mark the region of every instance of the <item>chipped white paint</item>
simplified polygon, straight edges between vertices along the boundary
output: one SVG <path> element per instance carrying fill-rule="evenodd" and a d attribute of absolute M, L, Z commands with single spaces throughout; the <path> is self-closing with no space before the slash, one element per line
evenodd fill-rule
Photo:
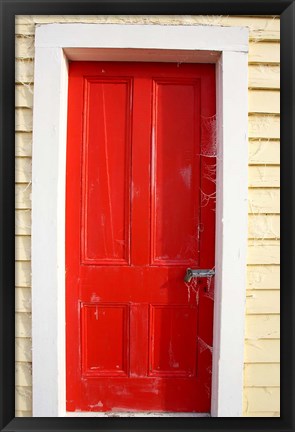
<path fill-rule="evenodd" d="M 243 28 L 232 28 L 209 26 L 113 25 L 88 24 L 49 24 L 36 28 L 33 152 L 32 248 L 33 371 L 33 416 L 65 416 L 65 335 L 64 326 L 65 286 L 64 233 L 65 219 L 64 209 L 65 197 L 67 70 L 67 59 L 114 60 L 208 62 L 217 64 L 217 112 L 219 134 L 218 139 L 217 198 L 216 226 L 217 227 L 214 330 L 212 405 L 211 416 L 242 416 L 244 319 L 247 219 L 247 68 L 248 30 Z M 235 308 L 231 307 L 234 300 Z"/>

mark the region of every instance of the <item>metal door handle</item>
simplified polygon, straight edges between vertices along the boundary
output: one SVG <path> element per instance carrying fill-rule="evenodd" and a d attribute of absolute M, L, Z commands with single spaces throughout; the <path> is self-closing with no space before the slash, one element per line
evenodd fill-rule
<path fill-rule="evenodd" d="M 214 270 L 206 269 L 195 269 L 187 268 L 184 278 L 184 281 L 188 283 L 189 282 L 190 282 L 192 278 L 209 277 L 211 277 L 215 275 L 215 271 Z"/>

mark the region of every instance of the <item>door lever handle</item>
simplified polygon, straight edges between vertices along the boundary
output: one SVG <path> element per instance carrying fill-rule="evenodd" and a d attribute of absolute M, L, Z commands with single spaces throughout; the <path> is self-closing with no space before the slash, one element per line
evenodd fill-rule
<path fill-rule="evenodd" d="M 195 269 L 187 268 L 184 278 L 184 281 L 188 283 L 190 282 L 192 278 L 209 277 L 211 277 L 215 275 L 215 271 L 214 270 L 206 269 Z"/>

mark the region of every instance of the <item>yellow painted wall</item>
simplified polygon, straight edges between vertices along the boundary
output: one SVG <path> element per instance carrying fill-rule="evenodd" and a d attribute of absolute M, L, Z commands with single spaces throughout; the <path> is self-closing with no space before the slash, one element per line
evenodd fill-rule
<path fill-rule="evenodd" d="M 34 54 L 34 33 L 36 24 L 58 22 L 126 23 L 173 24 L 196 24 L 238 26 L 248 26 L 250 31 L 249 68 L 249 235 L 248 258 L 248 285 L 246 303 L 245 359 L 244 372 L 244 416 L 278 416 L 280 408 L 279 399 L 279 387 L 280 383 L 279 370 L 279 237 L 279 139 L 280 135 L 279 124 L 279 82 L 280 77 L 279 56 L 280 23 L 278 18 L 268 17 L 181 16 L 20 16 L 16 19 L 16 196 L 15 200 L 16 214 L 16 416 L 31 416 L 32 379 L 31 374 L 31 269 L 30 265 L 31 243 L 31 179 L 33 86 Z"/>

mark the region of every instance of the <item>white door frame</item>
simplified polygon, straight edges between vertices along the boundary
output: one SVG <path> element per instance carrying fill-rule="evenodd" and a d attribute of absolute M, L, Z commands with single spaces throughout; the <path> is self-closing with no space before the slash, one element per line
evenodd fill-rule
<path fill-rule="evenodd" d="M 52 416 L 57 417 L 66 415 L 65 326 L 65 193 L 68 60 L 140 61 L 216 63 L 217 95 L 217 154 L 215 295 L 214 320 L 211 416 L 235 417 L 242 415 L 245 302 L 246 281 L 248 156 L 247 145 L 248 113 L 248 29 L 238 27 L 199 26 L 124 25 L 102 24 L 49 24 L 37 26 L 35 36 L 35 65 L 33 131 L 32 216 L 32 322 L 33 364 L 33 416 Z"/>

